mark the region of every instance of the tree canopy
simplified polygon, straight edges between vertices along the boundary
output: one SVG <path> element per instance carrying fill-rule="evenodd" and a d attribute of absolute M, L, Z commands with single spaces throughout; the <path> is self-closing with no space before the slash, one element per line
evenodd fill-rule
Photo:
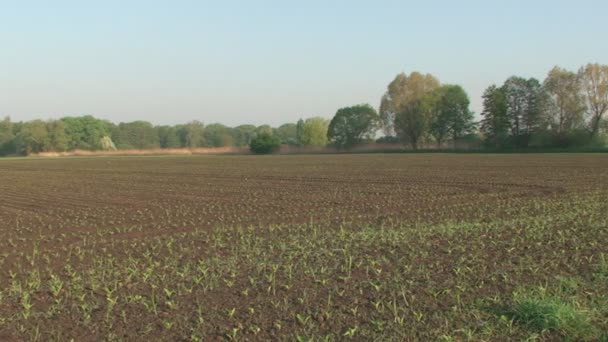
<path fill-rule="evenodd" d="M 329 124 L 327 135 L 329 141 L 339 147 L 351 147 L 364 141 L 373 139 L 378 127 L 380 119 L 375 109 L 368 104 L 363 104 L 339 109 Z"/>

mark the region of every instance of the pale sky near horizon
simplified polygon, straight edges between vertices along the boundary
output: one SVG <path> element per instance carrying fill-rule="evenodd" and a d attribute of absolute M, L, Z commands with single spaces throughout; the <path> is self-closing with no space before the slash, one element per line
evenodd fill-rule
<path fill-rule="evenodd" d="M 482 91 L 492 83 L 501 83 L 511 75 L 542 79 L 555 64 L 574 71 L 587 62 L 608 63 L 608 1 L 517 0 L 494 3 L 479 0 L 447 1 L 221 1 L 49 1 L 0 1 L 0 117 L 8 115 L 15 121 L 87 114 L 117 122 L 144 120 L 157 124 L 175 124 L 197 119 L 206 123 L 218 122 L 232 126 L 246 123 L 279 125 L 302 117 L 319 116 L 331 118 L 338 108 L 366 102 L 377 108 L 388 83 L 400 72 L 418 71 L 435 75 L 443 83 L 461 84 L 469 94 L 473 111 L 480 113 Z"/>

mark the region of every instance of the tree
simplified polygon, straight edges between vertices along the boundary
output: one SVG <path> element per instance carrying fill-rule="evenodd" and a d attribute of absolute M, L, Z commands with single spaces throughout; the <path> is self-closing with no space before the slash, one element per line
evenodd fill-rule
<path fill-rule="evenodd" d="M 313 117 L 305 120 L 303 125 L 299 143 L 302 145 L 313 146 L 323 146 L 327 145 L 328 140 L 327 135 L 329 125 L 329 121 L 321 117 Z"/>
<path fill-rule="evenodd" d="M 110 135 L 109 123 L 89 115 L 79 117 L 65 117 L 60 120 L 64 123 L 64 127 L 67 141 L 67 149 L 70 150 L 79 149 L 92 150 L 96 150 L 101 148 L 100 142 L 103 137 Z"/>
<path fill-rule="evenodd" d="M 178 148 L 182 147 L 180 139 L 179 130 L 179 126 L 170 126 L 156 126 L 155 129 L 159 140 L 159 144 L 161 148 Z"/>
<path fill-rule="evenodd" d="M 544 108 L 545 119 L 549 125 L 558 137 L 562 137 L 576 129 L 582 128 L 584 121 L 583 114 L 585 110 L 584 100 L 581 95 L 582 94 L 581 87 L 577 74 L 555 66 L 548 74 L 543 84 L 545 90 L 547 95 L 547 101 Z"/>
<path fill-rule="evenodd" d="M 276 151 L 280 148 L 281 142 L 279 137 L 268 132 L 261 132 L 254 138 L 252 140 L 250 144 L 250 149 L 253 153 L 260 154 L 267 154 L 272 153 Z"/>
<path fill-rule="evenodd" d="M 182 141 L 184 147 L 193 148 L 199 147 L 203 146 L 204 142 L 204 126 L 202 122 L 195 120 L 188 123 L 182 127 Z"/>
<path fill-rule="evenodd" d="M 581 82 L 582 90 L 587 112 L 589 117 L 589 127 L 592 138 L 596 136 L 601 126 L 602 119 L 608 108 L 608 65 L 601 65 L 596 63 L 594 64 L 588 64 L 579 70 L 579 78 Z"/>
<path fill-rule="evenodd" d="M 510 123 L 507 113 L 507 106 L 505 94 L 503 88 L 499 88 L 495 85 L 492 85 L 486 89 L 483 95 L 483 110 L 482 114 L 483 118 L 481 124 L 481 131 L 485 137 L 486 144 L 496 147 L 503 147 L 508 143 Z"/>
<path fill-rule="evenodd" d="M 203 134 L 205 145 L 211 147 L 215 147 L 234 146 L 234 139 L 230 128 L 224 125 L 217 123 L 207 125 L 204 129 Z"/>
<path fill-rule="evenodd" d="M 531 136 L 538 129 L 540 121 L 540 104 L 542 93 L 542 88 L 539 82 L 535 78 L 527 79 L 521 77 L 513 76 L 504 83 L 503 87 L 507 108 L 507 115 L 510 121 L 511 129 L 511 136 L 516 145 L 523 146 L 527 146 Z"/>
<path fill-rule="evenodd" d="M 296 140 L 298 145 L 302 145 L 302 136 L 304 128 L 304 121 L 303 119 L 299 119 L 296 125 Z"/>
<path fill-rule="evenodd" d="M 381 99 L 380 112 L 380 116 L 383 130 L 387 136 L 393 136 L 397 133 L 396 128 L 396 118 L 398 113 L 404 112 L 409 105 L 414 102 L 422 99 L 428 93 L 439 87 L 440 83 L 433 75 L 429 74 L 424 75 L 418 72 L 412 72 L 409 76 L 403 73 L 398 74 L 392 82 L 388 85 L 388 89 Z"/>
<path fill-rule="evenodd" d="M 159 148 L 160 146 L 159 136 L 157 131 L 151 123 L 144 121 L 133 121 L 135 122 L 121 123 L 113 129 L 111 140 L 112 139 L 118 149 L 152 149 Z"/>
<path fill-rule="evenodd" d="M 469 108 L 469 100 L 468 96 L 462 87 L 457 85 L 444 85 L 429 93 L 423 98 L 422 103 L 423 108 L 429 113 L 431 122 L 430 125 L 430 132 L 435 139 L 439 148 L 447 136 L 451 135 L 452 139 L 456 140 L 469 133 L 473 125 L 473 115 Z"/>
<path fill-rule="evenodd" d="M 15 153 L 15 138 L 13 130 L 13 126 L 14 126 L 9 117 L 6 117 L 2 120 L 0 120 L 0 155 L 5 155 Z"/>
<path fill-rule="evenodd" d="M 275 131 L 273 129 L 270 125 L 266 124 L 263 124 L 265 125 L 261 125 L 256 128 L 256 132 L 257 134 L 266 133 L 271 134 Z"/>
<path fill-rule="evenodd" d="M 373 139 L 378 127 L 379 121 L 379 117 L 376 111 L 368 104 L 363 104 L 339 109 L 329 125 L 327 135 L 329 141 L 340 147 L 351 147 L 365 140 Z"/>
<path fill-rule="evenodd" d="M 41 120 L 34 120 L 23 124 L 16 137 L 16 145 L 18 153 L 26 155 L 33 153 L 43 152 L 46 146 L 48 137 L 48 133 L 45 122 Z"/>
<path fill-rule="evenodd" d="M 427 133 L 430 121 L 429 108 L 433 108 L 426 103 L 421 99 L 419 99 L 409 103 L 401 112 L 397 113 L 395 120 L 395 128 L 397 135 L 404 144 L 410 144 L 413 150 L 419 149 L 418 148 L 421 138 Z"/>
<path fill-rule="evenodd" d="M 46 124 L 48 135 L 46 146 L 43 148 L 47 151 L 62 152 L 67 150 L 67 135 L 66 137 L 64 122 L 60 120 L 50 120 Z"/>
<path fill-rule="evenodd" d="M 297 124 L 291 123 L 287 123 L 280 126 L 276 129 L 276 134 L 280 137 L 282 144 L 294 145 L 298 145 L 297 132 Z"/>
<path fill-rule="evenodd" d="M 251 140 L 255 137 L 256 127 L 253 125 L 241 125 L 234 128 L 233 130 L 234 142 L 235 146 L 249 146 Z"/>

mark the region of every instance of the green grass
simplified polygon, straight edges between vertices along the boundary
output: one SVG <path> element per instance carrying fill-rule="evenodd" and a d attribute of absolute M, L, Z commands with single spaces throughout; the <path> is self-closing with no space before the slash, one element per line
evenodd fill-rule
<path fill-rule="evenodd" d="M 593 289 L 600 291 L 602 284 L 580 278 L 570 277 L 557 277 L 547 286 L 523 287 L 513 293 L 511 304 L 500 308 L 491 310 L 504 321 L 509 321 L 523 327 L 531 333 L 531 337 L 548 336 L 554 336 L 567 341 L 606 341 L 608 336 L 604 330 L 605 324 L 601 319 L 606 313 L 606 297 L 595 296 Z"/>

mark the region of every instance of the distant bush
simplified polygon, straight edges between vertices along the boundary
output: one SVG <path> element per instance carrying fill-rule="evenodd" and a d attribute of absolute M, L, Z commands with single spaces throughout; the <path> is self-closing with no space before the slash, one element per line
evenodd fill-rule
<path fill-rule="evenodd" d="M 403 143 L 398 139 L 400 138 L 393 136 L 384 136 L 377 139 L 376 138 L 376 143 L 385 144 L 399 144 Z"/>
<path fill-rule="evenodd" d="M 265 132 L 263 132 L 258 134 L 255 138 L 252 139 L 250 145 L 250 149 L 253 153 L 258 154 L 269 154 L 277 151 L 281 144 L 281 140 L 278 136 Z"/>

